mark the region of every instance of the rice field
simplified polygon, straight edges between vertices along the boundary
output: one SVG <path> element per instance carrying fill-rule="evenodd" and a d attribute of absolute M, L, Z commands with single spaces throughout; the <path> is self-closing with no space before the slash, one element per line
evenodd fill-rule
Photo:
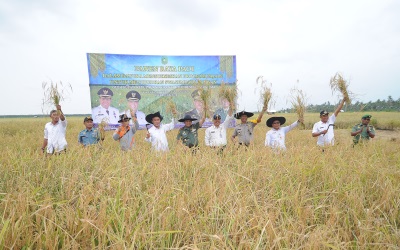
<path fill-rule="evenodd" d="M 238 148 L 230 143 L 222 155 L 203 146 L 205 129 L 200 130 L 201 151 L 193 155 L 175 142 L 178 129 L 168 132 L 170 153 L 155 155 L 150 150 L 150 145 L 144 141 L 145 131 L 137 132 L 135 150 L 121 153 L 118 143 L 112 140 L 112 131 L 106 132 L 106 139 L 102 147 L 81 148 L 76 139 L 83 127 L 83 117 L 67 117 L 68 122 L 67 134 L 68 154 L 46 158 L 40 153 L 44 125 L 50 118 L 0 119 L 1 147 L 0 174 L 0 248 L 5 249 L 369 249 L 399 249 L 400 241 L 400 113 L 372 113 L 372 121 L 376 127 L 395 130 L 377 130 L 377 136 L 369 143 L 353 147 L 349 128 L 360 121 L 361 113 L 339 113 L 335 129 L 335 146 L 329 147 L 324 152 L 316 146 L 316 139 L 311 136 L 311 125 L 319 120 L 319 114 L 305 113 L 305 130 L 296 129 L 286 135 L 287 152 L 275 153 L 264 147 L 265 134 L 268 130 L 264 121 L 271 116 L 265 115 L 262 123 L 255 127 L 255 143 L 248 149 Z M 285 114 L 288 124 L 297 119 L 294 114 Z"/>

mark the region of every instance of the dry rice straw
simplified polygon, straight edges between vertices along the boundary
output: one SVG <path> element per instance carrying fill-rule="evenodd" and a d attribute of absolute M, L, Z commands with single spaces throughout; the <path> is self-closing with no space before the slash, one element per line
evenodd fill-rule
<path fill-rule="evenodd" d="M 42 87 L 44 95 L 43 100 L 43 107 L 46 105 L 55 106 L 59 105 L 61 101 L 65 100 L 65 95 L 68 89 L 72 91 L 72 88 L 70 84 L 69 84 L 65 87 L 62 82 L 58 83 L 49 82 L 51 83 L 49 84 L 46 82 L 42 82 Z"/>
<path fill-rule="evenodd" d="M 212 93 L 210 86 L 210 84 L 203 84 L 199 81 L 198 80 L 197 89 L 199 91 L 200 97 L 204 105 L 204 116 L 207 117 L 207 113 L 209 109 L 209 106 Z"/>
<path fill-rule="evenodd" d="M 330 86 L 332 90 L 332 92 L 337 91 L 338 91 L 341 93 L 342 93 L 344 99 L 347 104 L 349 104 L 351 103 L 351 99 L 350 97 L 352 93 L 348 90 L 348 87 L 349 85 L 340 73 L 336 73 L 335 76 L 331 77 L 330 82 Z"/>
<path fill-rule="evenodd" d="M 307 107 L 306 100 L 306 94 L 301 90 L 296 89 L 292 89 L 291 92 L 291 96 L 290 100 L 293 108 L 299 119 L 304 119 L 304 114 L 306 111 L 306 105 Z M 304 122 L 301 122 L 302 127 L 304 127 Z"/>
<path fill-rule="evenodd" d="M 237 88 L 235 84 L 233 87 L 230 87 L 224 83 L 221 83 L 220 88 L 219 86 L 218 94 L 219 98 L 223 98 L 227 100 L 230 103 L 231 107 L 234 107 L 237 97 Z"/>
<path fill-rule="evenodd" d="M 263 76 L 259 76 L 256 80 L 257 85 L 259 82 L 261 86 L 260 97 L 260 101 L 263 107 L 263 111 L 265 109 L 268 109 L 268 106 L 272 98 L 272 93 L 271 88 L 267 86 L 266 81 L 267 80 L 263 80 Z"/>

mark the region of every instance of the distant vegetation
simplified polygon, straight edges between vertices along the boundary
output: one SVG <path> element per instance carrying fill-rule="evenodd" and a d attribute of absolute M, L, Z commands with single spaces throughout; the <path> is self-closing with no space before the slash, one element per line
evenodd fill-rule
<path fill-rule="evenodd" d="M 348 112 L 350 111 L 354 112 L 381 111 L 389 111 L 387 112 L 395 111 L 400 112 L 400 97 L 396 100 L 393 99 L 392 96 L 388 96 L 387 100 L 381 100 L 379 99 L 374 102 L 370 101 L 365 103 L 357 101 L 349 105 L 345 105 L 344 111 Z M 307 106 L 307 112 L 319 112 L 322 110 L 326 110 L 331 111 L 335 110 L 337 104 L 326 102 L 322 104 L 316 104 L 318 105 L 311 104 Z M 294 112 L 291 108 L 287 108 L 279 111 L 280 112 Z"/>

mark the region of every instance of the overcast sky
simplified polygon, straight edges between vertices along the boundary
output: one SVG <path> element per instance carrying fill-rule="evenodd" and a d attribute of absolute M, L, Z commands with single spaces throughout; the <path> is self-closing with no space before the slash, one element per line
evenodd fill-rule
<path fill-rule="evenodd" d="M 71 84 L 74 92 L 62 104 L 65 113 L 91 113 L 86 53 L 101 53 L 155 55 L 237 55 L 237 75 L 240 91 L 239 108 L 254 111 L 258 108 L 254 92 L 257 77 L 261 75 L 271 83 L 277 109 L 289 107 L 287 100 L 290 89 L 296 86 L 307 93 L 309 103 L 320 104 L 326 101 L 337 102 L 339 98 L 329 89 L 329 78 L 339 71 L 350 81 L 350 90 L 356 94 L 359 101 L 385 99 L 390 95 L 395 99 L 400 98 L 400 1 L 392 0 L 359 1 L 339 0 L 334 1 L 314 0 L 159 0 L 130 1 L 126 0 L 107 1 L 103 0 L 0 0 L 0 58 L 2 99 L 0 109 L 0 115 L 41 114 L 42 81 L 60 81 Z"/>

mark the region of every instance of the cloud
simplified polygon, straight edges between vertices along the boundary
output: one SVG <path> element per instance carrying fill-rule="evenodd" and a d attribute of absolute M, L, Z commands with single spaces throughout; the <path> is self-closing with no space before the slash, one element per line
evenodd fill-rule
<path fill-rule="evenodd" d="M 189 29 L 193 28 L 198 29 L 213 29 L 216 25 L 217 27 L 220 20 L 220 14 L 222 6 L 216 1 L 209 1 L 195 0 L 191 1 L 181 0 L 160 1 L 156 0 L 149 0 L 145 1 L 140 1 L 139 4 L 148 14 L 149 18 L 153 18 L 157 19 L 160 25 L 171 30 L 178 29 Z"/>

